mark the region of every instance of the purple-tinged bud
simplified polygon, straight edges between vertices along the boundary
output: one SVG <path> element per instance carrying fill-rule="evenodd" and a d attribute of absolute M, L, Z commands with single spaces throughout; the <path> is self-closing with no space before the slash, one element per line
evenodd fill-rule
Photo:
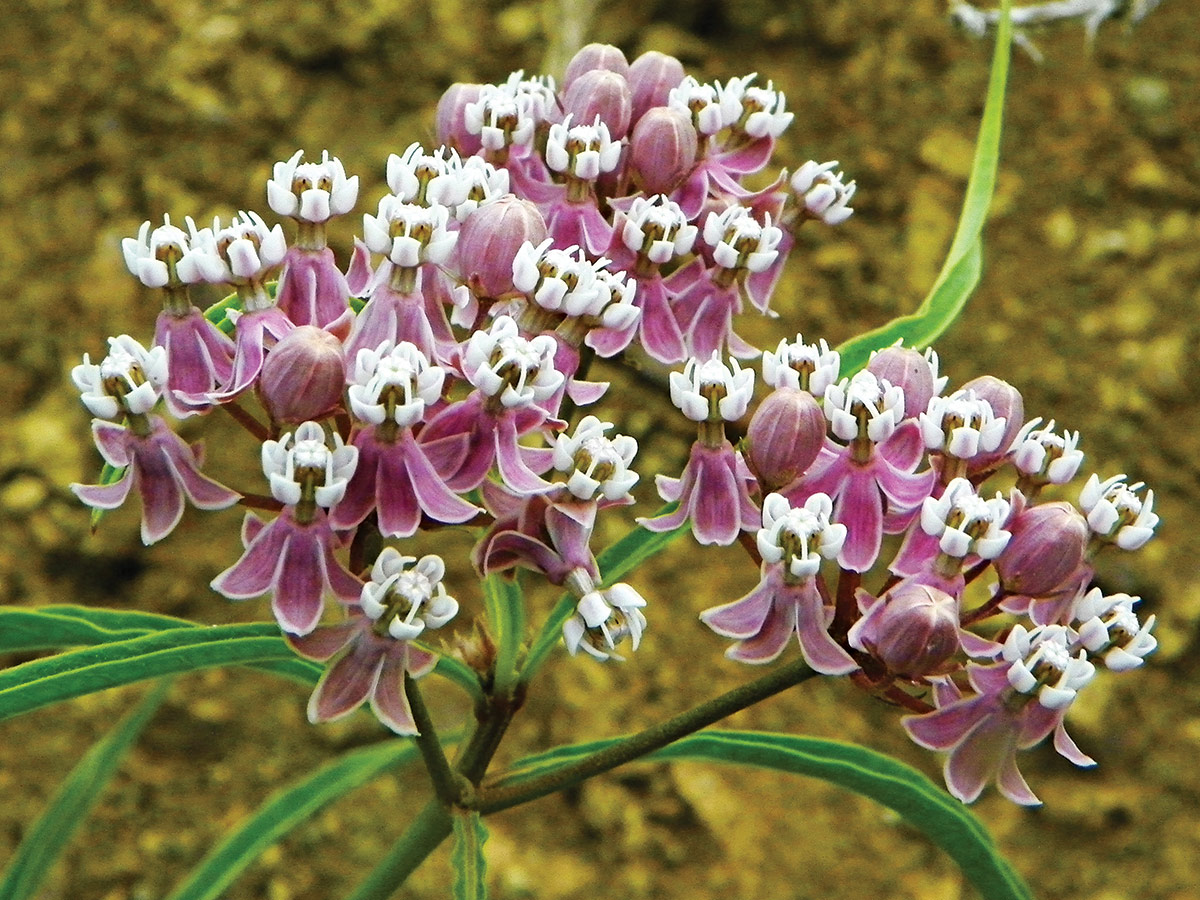
<path fill-rule="evenodd" d="M 929 358 L 917 350 L 896 345 L 885 348 L 873 354 L 866 368 L 877 377 L 903 389 L 905 401 L 904 418 L 913 418 L 926 411 L 930 400 L 938 394 L 936 372 Z"/>
<path fill-rule="evenodd" d="M 467 105 L 478 101 L 483 85 L 467 83 L 454 83 L 444 92 L 438 103 L 436 114 L 436 128 L 439 142 L 455 150 L 463 157 L 476 155 L 483 149 L 480 134 L 472 134 L 466 127 L 464 112 Z"/>
<path fill-rule="evenodd" d="M 651 108 L 667 105 L 670 91 L 681 83 L 685 74 L 683 64 L 676 58 L 657 51 L 648 51 L 640 55 L 629 67 L 628 82 L 632 91 L 632 113 L 634 124 Z"/>
<path fill-rule="evenodd" d="M 876 602 L 851 630 L 849 640 L 851 646 L 870 653 L 882 662 L 891 673 L 912 677 L 935 674 L 954 656 L 960 647 L 958 602 L 949 594 L 932 586 L 905 581 L 895 587 Z"/>
<path fill-rule="evenodd" d="M 581 48 L 567 65 L 563 81 L 563 90 L 569 89 L 574 81 L 587 72 L 597 70 L 605 70 L 614 72 L 625 78 L 629 76 L 630 66 L 623 52 L 618 48 L 610 44 L 591 43 Z"/>
<path fill-rule="evenodd" d="M 327 330 L 305 324 L 294 329 L 271 349 L 262 368 L 258 388 L 264 406 L 274 422 L 295 424 L 323 418 L 330 414 L 341 404 L 346 380 L 345 370 L 346 358 L 341 341 Z"/>
<path fill-rule="evenodd" d="M 1012 536 L 1006 548 L 994 562 L 1003 589 L 1009 593 L 1035 597 L 1049 596 L 1062 586 L 1083 561 L 1090 534 L 1086 519 L 1072 504 L 1060 501 L 1024 508 L 1005 526 Z"/>
<path fill-rule="evenodd" d="M 635 179 L 647 195 L 669 194 L 683 182 L 694 167 L 698 152 L 698 136 L 690 116 L 684 111 L 668 107 L 656 107 L 649 110 L 638 120 L 631 135 L 629 163 Z"/>
<path fill-rule="evenodd" d="M 592 124 L 598 116 L 607 127 L 612 140 L 620 140 L 628 134 L 632 111 L 632 96 L 629 85 L 620 74 L 606 70 L 592 70 L 581 75 L 566 89 L 564 100 L 564 114 L 571 114 L 575 123 Z"/>
<path fill-rule="evenodd" d="M 484 205 L 469 215 L 462 225 L 456 248 L 456 267 L 460 276 L 477 296 L 496 298 L 513 292 L 513 260 L 521 246 L 527 242 L 538 245 L 548 237 L 547 224 L 536 206 L 527 200 L 509 196 Z"/>
<path fill-rule="evenodd" d="M 1024 405 L 1022 396 L 1016 388 L 1004 381 L 993 376 L 986 375 L 975 378 L 963 385 L 963 389 L 973 391 L 976 398 L 987 401 L 996 418 L 1004 418 L 1006 422 L 1004 434 L 996 451 L 978 454 L 970 461 L 970 470 L 975 471 L 987 467 L 1005 455 L 1019 434 L 1024 423 Z"/>
<path fill-rule="evenodd" d="M 748 444 L 747 455 L 749 462 L 763 486 L 764 495 L 787 485 L 803 474 L 816 458 L 825 438 L 827 424 L 819 404 L 809 392 L 787 387 L 774 390 L 760 403 L 751 419 L 747 432 Z"/>

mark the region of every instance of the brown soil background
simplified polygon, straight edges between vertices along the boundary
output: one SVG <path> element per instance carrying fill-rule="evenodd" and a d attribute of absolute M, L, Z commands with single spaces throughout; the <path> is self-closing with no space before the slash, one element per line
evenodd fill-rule
<path fill-rule="evenodd" d="M 149 340 L 156 303 L 124 270 L 118 244 L 147 218 L 266 210 L 263 185 L 274 160 L 327 148 L 363 179 L 360 211 L 382 195 L 385 157 L 431 135 L 434 104 L 449 82 L 501 79 L 513 67 L 536 71 L 546 49 L 540 4 L 345 0 L 299 4 L 21 0 L 9 7 L 0 44 L 0 209 L 0 417 L 0 599 L 23 606 L 59 602 L 135 607 L 215 622 L 263 618 L 264 604 L 230 605 L 206 585 L 237 554 L 236 513 L 189 514 L 169 541 L 141 548 L 133 510 L 111 516 L 95 537 L 66 484 L 93 478 L 99 464 L 67 373 L 84 351 L 102 354 L 104 336 L 126 331 Z M 966 314 L 938 348 L 953 384 L 990 372 L 1022 388 L 1028 410 L 1082 431 L 1088 471 L 1129 473 L 1155 488 L 1161 535 L 1139 554 L 1103 556 L 1100 577 L 1105 588 L 1139 593 L 1159 619 L 1160 650 L 1143 672 L 1097 679 L 1071 711 L 1072 732 L 1101 766 L 1080 772 L 1045 748 L 1027 754 L 1022 767 L 1047 806 L 1022 811 L 990 792 L 975 808 L 1041 898 L 1194 898 L 1200 878 L 1197 548 L 1200 249 L 1200 47 L 1191 3 L 1169 0 L 1132 34 L 1109 24 L 1090 53 L 1074 26 L 1040 37 L 1045 65 L 1014 58 L 996 212 L 986 232 L 986 274 Z M 796 120 L 778 149 L 778 164 L 837 158 L 859 184 L 855 216 L 842 229 L 806 231 L 775 302 L 782 319 L 748 329 L 763 345 L 798 332 L 836 342 L 914 306 L 933 279 L 956 218 L 983 94 L 990 48 L 953 31 L 938 0 L 809 3 L 617 2 L 603 5 L 588 37 L 618 43 L 631 58 L 647 48 L 676 53 L 696 75 L 724 78 L 756 70 L 785 90 Z M 972 895 L 948 859 L 877 805 L 810 780 L 692 765 L 634 767 L 490 820 L 490 882 L 498 898 L 952 898 Z M 39 897 L 161 898 L 219 836 L 277 788 L 345 748 L 381 738 L 368 717 L 317 729 L 304 722 L 304 691 L 255 673 L 223 669 L 181 678 Z M 555 657 L 508 740 L 501 758 L 637 728 L 748 678 L 696 620 L 698 610 L 737 596 L 756 580 L 743 558 L 681 543 L 633 580 L 650 600 L 651 630 L 642 651 L 621 667 Z M 427 794 L 422 773 L 397 779 L 383 778 L 315 818 L 265 855 L 226 895 L 231 898 L 343 897 L 392 841 Z M 3 723 L 0 740 L 0 864 L 76 759 L 145 688 L 94 696 Z M 907 743 L 894 712 L 837 681 L 811 683 L 734 718 L 732 725 L 835 736 L 895 754 L 937 778 L 938 760 Z M 644 455 L 678 472 L 683 427 L 651 400 L 604 406 L 644 441 Z M 213 471 L 246 488 L 260 490 L 256 447 L 216 421 L 207 434 Z M 449 877 L 444 849 L 423 865 L 401 897 L 446 897 Z M 451 690 L 431 687 L 439 721 L 451 726 L 463 707 Z M 478 609 L 477 589 L 464 579 L 456 591 L 466 610 Z M 441 535 L 440 552 L 466 554 L 467 538 Z M 359 220 L 353 215 L 336 236 L 343 252 Z M 548 609 L 554 595 L 535 591 L 534 608 Z"/>

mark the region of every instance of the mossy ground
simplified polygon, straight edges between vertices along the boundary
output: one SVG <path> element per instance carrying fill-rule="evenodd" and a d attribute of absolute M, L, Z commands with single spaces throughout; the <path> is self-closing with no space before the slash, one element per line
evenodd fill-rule
<path fill-rule="evenodd" d="M 106 334 L 150 335 L 155 301 L 125 273 L 118 244 L 146 219 L 264 209 L 263 183 L 274 160 L 327 148 L 362 177 L 362 210 L 382 195 L 385 157 L 431 135 L 434 103 L 449 82 L 498 79 L 517 66 L 536 71 L 544 51 L 539 5 L 401 2 L 117 3 L 110 0 L 21 0 L 5 17 L 2 109 L 0 391 L 0 596 L 6 602 L 126 605 L 214 622 L 266 616 L 263 604 L 231 605 L 206 586 L 237 552 L 237 512 L 188 516 L 169 542 L 146 550 L 138 543 L 135 512 L 113 514 L 95 537 L 65 484 L 92 478 L 99 465 L 67 373 L 84 351 L 100 355 Z M 1015 57 L 995 215 L 986 232 L 985 279 L 964 317 L 937 348 L 954 383 L 991 372 L 1023 390 L 1028 410 L 1082 431 L 1090 471 L 1127 472 L 1155 488 L 1162 533 L 1141 554 L 1105 556 L 1099 574 L 1105 588 L 1140 593 L 1159 621 L 1160 652 L 1143 671 L 1094 683 L 1072 713 L 1073 733 L 1101 767 L 1081 773 L 1043 747 L 1022 764 L 1046 808 L 1027 812 L 989 794 L 976 808 L 1042 898 L 1192 898 L 1197 883 L 1200 701 L 1195 664 L 1200 436 L 1194 404 L 1200 377 L 1200 48 L 1190 3 L 1171 0 L 1131 34 L 1108 25 L 1090 53 L 1075 28 L 1042 37 L 1045 65 Z M 836 158 L 859 183 L 855 217 L 841 229 L 805 231 L 775 304 L 782 318 L 746 328 L 763 345 L 799 331 L 836 342 L 914 306 L 933 279 L 955 220 L 983 95 L 989 48 L 952 31 L 937 0 L 667 4 L 618 1 L 601 7 L 591 38 L 678 54 L 693 73 L 723 78 L 756 70 L 785 90 L 797 120 L 779 147 L 779 164 Z M 949 861 L 879 807 L 823 785 L 765 773 L 686 765 L 636 767 L 488 821 L 494 896 L 542 898 L 820 897 L 956 898 L 968 890 Z M 317 729 L 304 722 L 302 690 L 234 669 L 184 677 L 57 869 L 43 897 L 160 898 L 219 836 L 277 787 L 344 748 L 380 737 L 368 719 Z M 749 587 L 756 575 L 736 552 L 702 554 L 684 540 L 635 581 L 652 602 L 645 648 L 622 667 L 556 660 L 537 684 L 502 756 L 627 731 L 747 678 L 694 614 Z M 425 799 L 423 775 L 381 780 L 296 831 L 234 886 L 229 898 L 342 897 Z M 70 766 L 136 696 L 134 689 L 103 694 L 4 723 L 0 754 L 0 861 Z M 936 777 L 937 761 L 907 743 L 894 714 L 843 683 L 812 683 L 732 719 L 732 725 L 831 735 L 896 754 Z M 683 426 L 641 399 L 622 414 L 649 454 L 677 471 Z M 215 472 L 242 467 L 236 485 L 257 485 L 256 450 L 218 420 L 207 438 Z M 444 852 L 416 873 L 404 897 L 445 897 L 448 877 Z M 432 689 L 436 715 L 449 723 L 463 708 L 452 692 Z M 334 234 L 343 258 L 357 219 Z M 467 585 L 457 592 L 468 610 L 478 599 Z"/>

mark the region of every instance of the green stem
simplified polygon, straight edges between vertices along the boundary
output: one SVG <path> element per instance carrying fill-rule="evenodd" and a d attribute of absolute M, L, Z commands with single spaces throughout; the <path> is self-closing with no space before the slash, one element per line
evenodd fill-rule
<path fill-rule="evenodd" d="M 405 880 L 452 831 L 451 815 L 438 799 L 432 799 L 421 811 L 391 848 L 381 861 L 351 895 L 349 900 L 388 900 Z"/>
<path fill-rule="evenodd" d="M 430 775 L 436 795 L 443 806 L 450 807 L 461 804 L 463 796 L 461 777 L 453 771 L 446 757 L 441 743 L 415 680 L 405 671 L 404 687 L 418 732 L 414 737 Z"/>
<path fill-rule="evenodd" d="M 710 700 L 596 753 L 573 765 L 528 780 L 504 779 L 481 791 L 477 809 L 485 815 L 513 807 L 564 789 L 648 754 L 734 713 L 779 693 L 816 675 L 801 659 L 796 659 L 757 679 Z"/>
<path fill-rule="evenodd" d="M 524 687 L 519 685 L 518 690 L 520 696 L 512 699 L 497 695 L 489 696 L 483 701 L 484 707 L 477 715 L 479 724 L 455 763 L 454 770 L 464 776 L 473 785 L 479 784 L 507 729 L 524 693 Z"/>

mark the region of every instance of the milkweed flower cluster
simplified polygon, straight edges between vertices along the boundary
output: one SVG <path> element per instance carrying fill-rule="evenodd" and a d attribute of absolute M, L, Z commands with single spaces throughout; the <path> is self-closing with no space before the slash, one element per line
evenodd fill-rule
<path fill-rule="evenodd" d="M 1136 550 L 1155 534 L 1154 493 L 1122 476 L 1091 476 L 1076 496 L 1067 487 L 1083 466 L 1078 434 L 1026 416 L 1019 391 L 987 375 L 951 389 L 933 351 L 883 347 L 862 371 L 844 371 L 839 351 L 797 335 L 764 350 L 734 331 L 740 315 L 772 315 L 772 295 L 799 228 L 843 224 L 856 190 L 832 162 L 807 161 L 756 191 L 744 179 L 764 169 L 792 116 L 781 91 L 752 75 L 709 84 L 686 74 L 677 59 L 651 52 L 630 64 L 617 48 L 589 45 L 570 64 L 563 85 L 517 72 L 500 85 L 453 85 L 438 104 L 438 148 L 413 144 L 387 160 L 388 194 L 374 202 L 343 271 L 326 241 L 327 223 L 356 209 L 360 182 L 333 156 L 309 163 L 301 150 L 275 165 L 265 189 L 268 205 L 295 233 L 246 211 L 227 225 L 145 225 L 122 245 L 129 270 L 163 302 L 151 347 L 119 335 L 99 365 L 86 358 L 73 372 L 107 468 L 101 484 L 72 486 L 96 510 L 119 507 L 137 487 L 145 543 L 163 540 L 181 519 L 185 499 L 203 510 L 243 503 L 242 554 L 211 585 L 234 601 L 269 595 L 276 620 L 298 653 L 329 665 L 309 704 L 313 721 L 336 719 L 367 703 L 397 733 L 417 731 L 405 686 L 437 663 L 430 636 L 458 613 L 440 557 L 405 555 L 405 542 L 420 531 L 456 526 L 474 529 L 471 563 L 480 577 L 511 577 L 522 568 L 571 596 L 561 633 L 568 652 L 611 661 L 639 648 L 656 612 L 637 589 L 602 572 L 591 545 L 598 517 L 654 487 L 667 508 L 637 521 L 648 531 L 688 530 L 700 545 L 744 545 L 758 568 L 758 583 L 742 598 L 726 598 L 700 615 L 736 662 L 767 665 L 794 646 L 814 670 L 853 682 L 910 713 L 903 725 L 918 744 L 947 753 L 946 784 L 967 802 L 992 781 L 1017 803 L 1037 802 L 1018 771 L 1015 753 L 1049 736 L 1072 763 L 1092 764 L 1063 729 L 1064 712 L 1100 669 L 1129 671 L 1155 648 L 1154 617 L 1139 618 L 1136 598 L 1092 586 L 1095 554 Z M 638 443 L 603 417 L 622 403 L 607 383 L 587 379 L 592 357 L 668 368 L 669 402 L 697 432 L 680 470 L 645 479 L 636 469 Z M 266 496 L 239 474 L 240 493 L 202 473 L 203 457 L 153 412 L 160 402 L 179 420 L 225 409 L 256 435 Z M 227 284 L 233 296 L 203 314 L 188 296 L 195 283 Z"/>

